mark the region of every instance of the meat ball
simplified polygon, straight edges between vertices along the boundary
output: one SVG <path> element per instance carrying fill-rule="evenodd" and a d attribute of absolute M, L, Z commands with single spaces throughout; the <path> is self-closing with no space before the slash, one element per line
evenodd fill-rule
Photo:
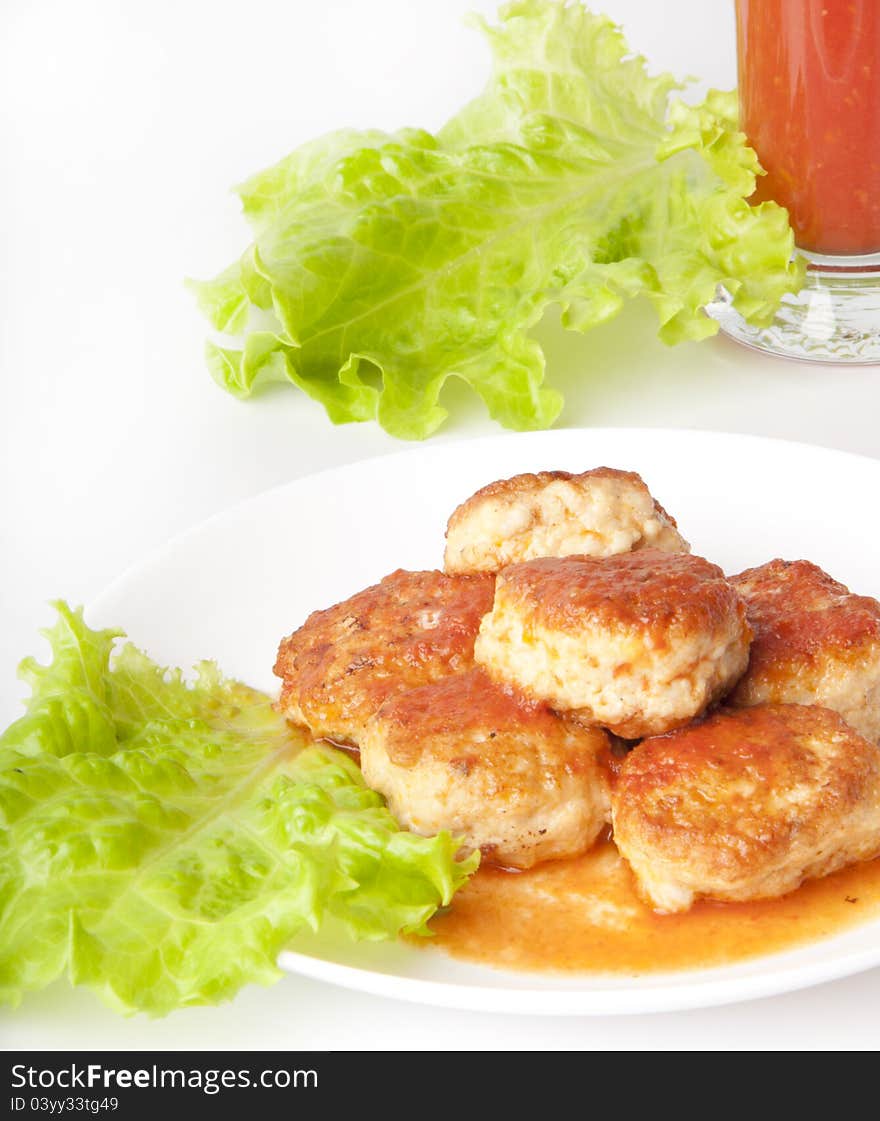
<path fill-rule="evenodd" d="M 391 697 L 367 724 L 361 743 L 361 765 L 367 783 L 385 796 L 392 813 L 405 827 L 428 836 L 445 829 L 462 838 L 469 849 L 479 848 L 488 862 L 523 869 L 545 860 L 576 855 L 589 848 L 610 817 L 608 783 L 601 757 L 608 749 L 608 737 L 599 730 L 574 727 L 542 705 L 530 704 L 497 685 L 478 669 Z"/>
<path fill-rule="evenodd" d="M 641 894 L 658 910 L 673 912 L 687 909 L 696 898 L 739 902 L 782 895 L 798 887 L 804 879 L 823 876 L 852 862 L 872 858 L 880 853 L 880 750 L 852 730 L 837 713 L 819 706 L 761 705 L 748 709 L 718 713 L 699 724 L 640 743 L 623 761 L 611 801 L 615 842 L 635 874 Z"/>
<path fill-rule="evenodd" d="M 388 697 L 398 692 L 427 684 L 449 674 L 463 672 L 473 667 L 473 646 L 481 618 L 491 607 L 494 581 L 490 575 L 448 576 L 436 571 L 407 572 L 399 569 L 377 584 L 332 607 L 310 615 L 303 626 L 281 642 L 274 670 L 283 682 L 278 708 L 291 720 L 307 726 L 315 736 L 358 745 L 365 723 Z"/>
<path fill-rule="evenodd" d="M 735 707 L 768 702 L 824 705 L 839 713 L 858 733 L 875 742 L 880 741 L 880 603 L 874 599 L 856 595 L 806 559 L 790 562 L 778 559 L 730 578 L 745 602 L 754 636 L 748 669 L 729 700 Z"/>
<path fill-rule="evenodd" d="M 606 558 L 574 557 L 537 559 L 508 567 L 498 575 L 493 609 L 482 622 L 475 649 L 476 660 L 494 679 L 512 684 L 530 696 L 629 739 L 665 732 L 687 723 L 730 689 L 746 667 L 750 637 L 744 606 L 718 567 L 699 557 L 646 549 Z"/>
<path fill-rule="evenodd" d="M 454 511 L 447 523 L 445 569 L 449 573 L 496 572 L 510 564 L 546 556 L 588 555 L 606 556 L 652 546 L 672 553 L 689 552 L 689 545 L 677 532 L 675 520 L 654 500 L 639 474 L 602 467 L 579 474 L 555 471 L 519 475 L 484 486 Z"/>

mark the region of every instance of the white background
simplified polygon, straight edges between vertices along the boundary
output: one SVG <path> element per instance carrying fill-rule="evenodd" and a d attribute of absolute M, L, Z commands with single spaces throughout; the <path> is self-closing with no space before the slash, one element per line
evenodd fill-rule
<path fill-rule="evenodd" d="M 488 51 L 460 19 L 467 10 L 494 11 L 495 4 L 463 0 L 193 2 L 157 0 L 148 5 L 7 0 L 0 13 L 0 397 L 0 724 L 16 717 L 22 690 L 13 677 L 18 658 L 41 648 L 35 631 L 51 619 L 45 602 L 56 595 L 87 604 L 113 577 L 178 530 L 266 487 L 320 469 L 400 447 L 371 424 L 334 429 L 304 395 L 280 389 L 244 405 L 216 390 L 201 362 L 203 325 L 182 282 L 186 275 L 209 276 L 236 256 L 248 237 L 229 187 L 319 132 L 342 126 L 439 126 L 485 79 Z M 290 977 L 269 990 L 247 989 L 230 1006 L 181 1012 L 163 1021 L 121 1020 L 88 995 L 58 985 L 0 1018 L 0 1042 L 8 1047 L 388 1048 L 875 1048 L 879 1042 L 880 971 L 802 993 L 709 1011 L 613 1020 L 542 1020 L 439 1011 L 369 997 Z M 764 359 L 722 339 L 667 350 L 655 341 L 649 312 L 637 306 L 583 339 L 542 324 L 550 380 L 567 394 L 561 424 L 699 427 L 782 436 L 880 456 L 878 368 L 831 368 Z M 735 82 L 732 0 L 605 0 L 601 7 L 623 23 L 633 46 L 661 67 L 727 88 Z M 437 440 L 492 432 L 479 404 L 454 391 L 454 417 Z"/>

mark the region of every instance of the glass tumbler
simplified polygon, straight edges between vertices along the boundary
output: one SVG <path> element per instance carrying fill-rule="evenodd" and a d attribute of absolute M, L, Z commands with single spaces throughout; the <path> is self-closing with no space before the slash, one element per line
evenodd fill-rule
<path fill-rule="evenodd" d="M 759 179 L 753 202 L 771 198 L 788 209 L 798 248 L 808 260 L 807 280 L 799 295 L 786 297 L 774 322 L 767 329 L 748 326 L 723 296 L 708 309 L 726 333 L 756 348 L 797 359 L 841 363 L 880 363 L 880 0 L 736 0 L 738 67 L 741 124 L 767 173 Z"/>

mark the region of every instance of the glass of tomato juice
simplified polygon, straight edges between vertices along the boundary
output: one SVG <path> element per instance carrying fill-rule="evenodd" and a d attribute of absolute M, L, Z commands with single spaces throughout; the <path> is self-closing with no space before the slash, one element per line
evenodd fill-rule
<path fill-rule="evenodd" d="M 731 308 L 718 317 L 724 330 L 750 345 L 791 357 L 826 362 L 880 363 L 880 0 L 736 0 L 738 69 L 741 124 L 767 175 L 760 177 L 753 201 L 772 199 L 788 209 L 798 248 L 808 260 L 807 281 L 798 296 L 787 297 L 773 325 L 763 329 L 747 326 Z"/>

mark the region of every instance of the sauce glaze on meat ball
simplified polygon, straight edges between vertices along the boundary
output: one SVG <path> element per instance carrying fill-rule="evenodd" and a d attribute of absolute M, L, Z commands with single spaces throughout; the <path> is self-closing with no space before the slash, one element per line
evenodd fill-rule
<path fill-rule="evenodd" d="M 727 692 L 746 668 L 750 635 L 744 606 L 718 567 L 699 557 L 646 549 L 606 558 L 575 557 L 538 559 L 509 567 L 498 575 L 493 610 L 482 622 L 474 657 L 496 680 L 513 684 L 531 697 L 630 739 L 665 732 L 688 722 Z"/>
<path fill-rule="evenodd" d="M 314 735 L 357 746 L 367 721 L 390 696 L 472 668 L 474 642 L 482 616 L 491 608 L 494 580 L 490 575 L 449 576 L 436 571 L 413 572 L 398 570 L 373 586 L 328 609 L 314 612 L 299 629 L 281 642 L 274 671 L 283 681 L 279 709 L 291 720 L 307 726 Z"/>
<path fill-rule="evenodd" d="M 858 733 L 875 742 L 880 741 L 880 603 L 875 599 L 851 594 L 847 588 L 808 560 L 788 562 L 778 559 L 730 578 L 745 602 L 754 635 L 748 670 L 729 699 L 732 705 L 745 706 L 768 702 L 824 705 L 839 713 Z"/>
<path fill-rule="evenodd" d="M 431 835 L 445 829 L 462 838 L 469 849 L 479 848 L 488 862 L 523 869 L 543 860 L 577 855 L 589 848 L 609 819 L 608 778 L 600 757 L 609 749 L 609 738 L 600 730 L 574 726 L 542 705 L 530 704 L 496 684 L 478 669 L 391 697 L 367 724 L 361 743 L 361 765 L 367 784 L 384 795 L 396 819 L 414 832 Z"/>
<path fill-rule="evenodd" d="M 519 475 L 484 486 L 455 510 L 448 521 L 445 566 L 447 572 L 496 572 L 510 564 L 546 556 L 588 555 L 606 556 L 651 546 L 670 552 L 689 552 L 689 545 L 677 531 L 675 520 L 655 501 L 639 474 L 602 467 L 579 474 L 555 471 Z"/>
<path fill-rule="evenodd" d="M 823 876 L 854 861 L 870 859 L 880 853 L 880 749 L 855 733 L 835 712 L 818 706 L 760 705 L 752 708 L 715 714 L 703 722 L 664 736 L 644 740 L 625 758 L 611 799 L 615 842 L 635 874 L 641 894 L 659 911 L 684 911 L 698 898 L 733 902 L 774 897 L 796 889 L 807 878 Z"/>

